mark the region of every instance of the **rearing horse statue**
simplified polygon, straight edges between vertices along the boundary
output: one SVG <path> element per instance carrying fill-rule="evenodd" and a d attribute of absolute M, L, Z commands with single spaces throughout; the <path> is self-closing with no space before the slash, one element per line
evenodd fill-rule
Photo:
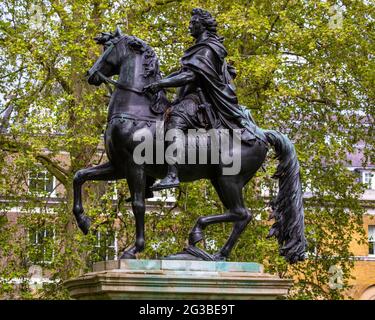
<path fill-rule="evenodd" d="M 139 164 L 134 161 L 133 153 L 139 142 L 133 137 L 139 130 L 148 129 L 155 137 L 157 121 L 163 121 L 168 102 L 163 90 L 153 94 L 144 92 L 143 88 L 161 78 L 158 60 L 153 49 L 143 41 L 133 36 L 123 35 L 118 28 L 115 34 L 108 33 L 96 38 L 97 42 L 104 45 L 103 53 L 88 72 L 88 84 L 96 85 L 112 83 L 115 87 L 110 100 L 104 141 L 108 162 L 94 167 L 79 170 L 74 176 L 74 199 L 73 210 L 78 226 L 87 235 L 90 225 L 90 220 L 84 213 L 81 194 L 83 185 L 86 181 L 126 179 L 131 193 L 131 203 L 136 225 L 135 244 L 123 252 L 121 259 L 134 259 L 145 247 L 144 227 L 145 207 L 145 198 L 149 197 L 149 187 L 152 182 L 165 176 L 167 171 L 167 164 L 145 163 Z M 181 253 L 170 257 L 177 259 L 224 260 L 228 258 L 233 247 L 252 218 L 252 214 L 245 205 L 242 192 L 244 187 L 262 165 L 265 160 L 269 146 L 274 148 L 279 164 L 274 177 L 279 178 L 279 193 L 272 203 L 273 212 L 270 217 L 276 219 L 270 230 L 269 237 L 275 236 L 278 240 L 280 253 L 288 262 L 293 263 L 304 259 L 306 244 L 304 233 L 304 216 L 299 168 L 299 164 L 293 144 L 285 135 L 273 130 L 263 130 L 253 124 L 258 134 L 252 143 L 243 140 L 240 147 L 241 167 L 236 175 L 223 175 L 224 163 L 188 164 L 179 165 L 179 177 L 182 182 L 194 181 L 200 179 L 209 179 L 227 211 L 221 214 L 199 218 L 189 234 L 189 246 Z M 205 229 L 209 224 L 227 222 L 233 223 L 233 230 L 223 247 L 215 254 L 211 255 L 198 248 L 196 244 L 203 239 Z M 115 75 L 119 75 L 117 82 L 110 78 Z M 191 99 L 188 103 L 194 103 Z"/>

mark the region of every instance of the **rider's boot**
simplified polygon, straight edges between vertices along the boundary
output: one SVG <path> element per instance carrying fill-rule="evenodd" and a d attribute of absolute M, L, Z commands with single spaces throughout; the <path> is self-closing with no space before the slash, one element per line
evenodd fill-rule
<path fill-rule="evenodd" d="M 165 189 L 174 188 L 178 187 L 180 185 L 180 181 L 178 178 L 178 169 L 177 164 L 182 160 L 181 158 L 181 154 L 177 149 L 177 155 L 175 159 L 171 154 L 166 154 L 166 158 L 168 165 L 168 172 L 164 179 L 163 179 L 157 183 L 154 184 L 151 188 L 151 190 L 155 190 L 153 191 Z M 177 145 L 181 148 L 183 145 L 183 137 L 180 133 L 175 136 L 173 143 L 177 143 Z M 171 142 L 168 142 L 168 148 L 171 144 Z"/>
<path fill-rule="evenodd" d="M 178 187 L 180 182 L 178 176 L 178 171 L 177 162 L 176 164 L 172 164 L 168 165 L 168 172 L 165 178 L 164 178 L 159 182 L 154 184 L 150 189 L 156 191 L 159 190 L 171 188 Z"/>
<path fill-rule="evenodd" d="M 182 163 L 184 154 L 183 149 L 185 147 L 184 128 L 185 124 L 183 120 L 179 117 L 174 117 L 172 116 L 167 126 L 167 131 L 170 132 L 170 130 L 177 130 L 173 134 L 174 138 L 173 141 L 168 141 L 166 150 L 165 159 L 168 165 L 168 171 L 166 176 L 159 182 L 154 184 L 150 189 L 154 191 L 165 189 L 178 187 L 180 182 L 178 176 L 178 163 Z M 177 145 L 177 150 L 174 151 L 173 154 L 168 152 L 169 147 L 173 144 Z"/>

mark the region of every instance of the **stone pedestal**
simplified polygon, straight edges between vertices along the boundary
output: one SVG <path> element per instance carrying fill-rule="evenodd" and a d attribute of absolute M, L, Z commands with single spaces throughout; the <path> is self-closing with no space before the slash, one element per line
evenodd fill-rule
<path fill-rule="evenodd" d="M 267 299 L 276 299 L 285 296 L 292 284 L 291 280 L 281 279 L 276 276 L 264 273 L 262 265 L 255 263 L 169 260 L 120 260 L 114 261 L 99 262 L 94 265 L 93 272 L 85 274 L 77 278 L 65 282 L 65 286 L 69 291 L 72 298 L 77 299 L 204 299 L 236 300 Z"/>

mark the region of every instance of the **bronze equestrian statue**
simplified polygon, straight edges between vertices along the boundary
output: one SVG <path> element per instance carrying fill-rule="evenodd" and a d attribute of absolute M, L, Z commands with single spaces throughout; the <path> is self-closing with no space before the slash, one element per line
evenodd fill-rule
<path fill-rule="evenodd" d="M 178 186 L 180 181 L 184 182 L 206 179 L 211 181 L 226 209 L 226 213 L 199 218 L 189 234 L 189 245 L 183 252 L 167 257 L 171 259 L 187 259 L 215 261 L 226 260 L 239 237 L 252 218 L 252 213 L 245 207 L 242 189 L 262 165 L 265 160 L 269 146 L 274 148 L 279 164 L 274 177 L 279 179 L 279 193 L 272 203 L 273 212 L 270 217 L 276 219 L 270 230 L 269 237 L 275 236 L 279 243 L 280 253 L 290 264 L 305 259 L 306 240 L 304 233 L 304 216 L 299 168 L 299 164 L 293 144 L 285 135 L 273 130 L 263 130 L 256 126 L 246 108 L 239 106 L 232 81 L 236 71 L 224 61 L 227 53 L 222 43 L 223 39 L 216 34 L 216 21 L 209 12 L 201 9 L 193 9 L 189 28 L 190 33 L 196 40 L 195 44 L 185 52 L 181 60 L 181 69 L 163 79 L 160 74 L 158 60 L 154 50 L 139 38 L 122 34 L 118 27 L 115 33 L 103 33 L 95 41 L 104 46 L 103 53 L 88 72 L 88 82 L 93 85 L 113 84 L 115 88 L 109 104 L 108 121 L 104 138 L 108 162 L 94 167 L 79 170 L 74 177 L 74 199 L 73 212 L 80 229 L 87 235 L 90 225 L 90 219 L 84 215 L 81 194 L 82 185 L 89 180 L 111 180 L 126 179 L 131 193 L 130 199 L 136 223 L 136 240 L 134 245 L 124 251 L 120 259 L 135 259 L 137 253 L 142 251 L 145 245 L 144 232 L 145 199 L 152 196 L 152 191 Z M 240 133 L 240 149 L 231 144 L 231 154 L 239 153 L 241 164 L 238 174 L 222 174 L 227 164 L 210 162 L 201 164 L 173 163 L 167 159 L 162 164 L 155 162 L 155 154 L 152 163 L 137 163 L 132 155 L 140 142 L 134 138 L 138 131 L 149 130 L 155 138 L 157 126 L 161 121 L 165 122 L 167 130 L 176 128 L 185 132 L 189 129 L 233 130 Z M 215 254 L 211 255 L 195 246 L 204 238 L 204 230 L 208 225 L 222 222 L 233 222 L 233 230 L 224 246 Z M 177 98 L 170 104 L 163 89 L 168 87 L 179 87 Z M 213 139 L 208 139 L 208 148 L 213 149 Z M 110 78 L 115 75 L 120 75 L 117 82 Z M 155 180 L 162 179 L 159 183 L 153 184 Z M 153 138 L 153 147 L 158 142 Z"/>

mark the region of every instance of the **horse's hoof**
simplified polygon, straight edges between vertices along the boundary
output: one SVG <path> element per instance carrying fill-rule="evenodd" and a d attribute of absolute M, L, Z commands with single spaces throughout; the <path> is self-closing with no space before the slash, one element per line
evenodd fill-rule
<path fill-rule="evenodd" d="M 212 256 L 215 262 L 216 261 L 226 261 L 227 257 L 223 256 L 221 253 L 217 253 Z"/>
<path fill-rule="evenodd" d="M 125 251 L 122 255 L 121 254 L 120 260 L 123 259 L 136 259 L 136 255 L 130 252 Z"/>
<path fill-rule="evenodd" d="M 85 236 L 86 235 L 87 235 L 89 231 L 91 223 L 91 219 L 88 217 L 84 215 L 81 215 L 77 220 L 78 226 Z"/>
<path fill-rule="evenodd" d="M 203 259 L 195 256 L 191 254 L 185 252 L 182 252 L 170 255 L 169 255 L 163 258 L 163 259 L 168 260 L 176 260 L 199 261 L 204 261 Z"/>
<path fill-rule="evenodd" d="M 197 230 L 195 231 L 191 231 L 189 234 L 189 245 L 194 245 L 204 239 L 204 235 L 202 231 L 203 230 Z"/>

